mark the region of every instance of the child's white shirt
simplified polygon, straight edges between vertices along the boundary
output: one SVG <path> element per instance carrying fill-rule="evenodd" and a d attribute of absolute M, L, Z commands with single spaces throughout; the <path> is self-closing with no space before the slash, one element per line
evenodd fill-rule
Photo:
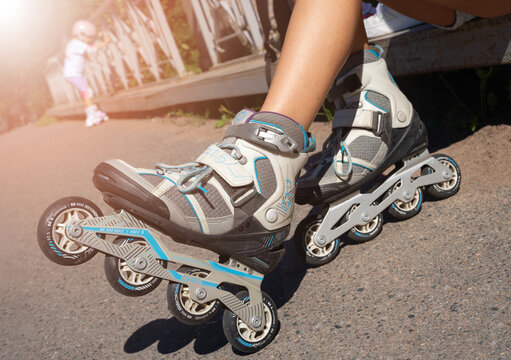
<path fill-rule="evenodd" d="M 84 70 L 85 66 L 85 54 L 88 53 L 88 54 L 93 53 L 97 50 L 95 46 L 91 46 L 84 42 L 78 39 L 73 39 L 66 45 L 64 68 L 64 77 L 83 77 Z"/>

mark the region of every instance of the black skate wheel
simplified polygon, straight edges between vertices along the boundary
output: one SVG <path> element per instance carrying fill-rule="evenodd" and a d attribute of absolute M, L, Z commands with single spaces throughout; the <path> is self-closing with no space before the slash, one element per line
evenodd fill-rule
<path fill-rule="evenodd" d="M 374 218 L 367 222 L 366 224 L 353 227 L 349 232 L 348 230 L 347 236 L 352 240 L 359 243 L 365 242 L 374 239 L 381 232 L 383 225 L 383 214 L 381 213 Z M 357 208 L 354 206 L 347 215 L 349 218 L 349 214 Z"/>
<path fill-rule="evenodd" d="M 417 188 L 411 200 L 407 202 L 403 202 L 399 200 L 394 201 L 387 209 L 388 213 L 393 217 L 399 220 L 405 220 L 410 218 L 414 216 L 419 213 L 422 207 L 423 197 L 421 188 Z M 400 181 L 395 186 L 388 190 L 387 196 L 389 196 L 395 191 L 399 188 Z"/>
<path fill-rule="evenodd" d="M 221 304 L 219 300 L 214 300 L 201 304 L 191 299 L 189 286 L 179 283 L 169 282 L 167 293 L 168 308 L 177 320 L 188 325 L 200 325 L 208 322 L 216 317 L 221 308 Z M 177 270 L 181 273 L 193 276 L 204 278 L 210 273 L 202 269 L 185 266 L 182 266 Z"/>
<path fill-rule="evenodd" d="M 108 281 L 114 290 L 123 295 L 132 297 L 136 297 L 145 295 L 152 291 L 161 283 L 162 279 L 145 274 L 133 271 L 127 264 L 125 260 L 109 255 L 105 256 L 104 266 L 105 274 Z M 129 243 L 144 246 L 148 246 L 147 242 L 144 239 L 131 237 L 117 237 L 113 242 L 113 243 L 121 246 Z M 162 261 L 162 266 L 166 267 L 166 263 Z"/>
<path fill-rule="evenodd" d="M 103 216 L 101 210 L 92 202 L 84 198 L 78 197 L 67 197 L 56 201 L 47 208 L 39 220 L 37 231 L 38 244 L 45 256 L 57 264 L 68 266 L 79 265 L 91 259 L 98 251 L 80 244 L 70 239 L 66 234 L 66 228 L 71 225 L 82 220 L 90 218 Z"/>
<path fill-rule="evenodd" d="M 237 350 L 244 353 L 254 353 L 260 350 L 269 344 L 274 338 L 278 331 L 279 322 L 275 303 L 266 293 L 262 292 L 262 297 L 264 310 L 262 322 L 264 327 L 258 331 L 252 330 L 246 323 L 241 320 L 230 310 L 226 309 L 223 316 L 223 328 L 225 336 L 231 345 Z M 244 290 L 235 295 L 245 303 L 249 303 L 250 300 L 248 291 Z"/>
<path fill-rule="evenodd" d="M 439 161 L 445 166 L 452 172 L 452 177 L 448 180 L 437 184 L 429 185 L 426 189 L 429 194 L 433 197 L 437 199 L 444 199 L 456 194 L 459 190 L 461 182 L 461 173 L 459 168 L 456 162 L 450 157 L 446 155 L 442 154 L 434 154 L 433 157 Z M 422 174 L 428 174 L 432 172 L 432 168 L 427 167 L 422 170 Z"/>
<path fill-rule="evenodd" d="M 299 256 L 311 267 L 318 267 L 327 264 L 338 256 L 341 248 L 340 239 L 337 239 L 321 248 L 315 244 L 313 240 L 316 233 L 322 221 L 322 216 L 319 214 L 309 216 L 302 220 L 295 230 L 294 239 L 295 247 Z"/>

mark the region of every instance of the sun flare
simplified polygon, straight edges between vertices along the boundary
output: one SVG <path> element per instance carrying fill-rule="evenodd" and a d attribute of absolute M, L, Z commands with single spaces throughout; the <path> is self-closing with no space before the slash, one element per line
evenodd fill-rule
<path fill-rule="evenodd" d="M 10 32 L 18 30 L 24 26 L 27 26 L 26 21 L 31 13 L 30 5 L 30 1 L 22 0 L 0 0 L 0 30 Z"/>

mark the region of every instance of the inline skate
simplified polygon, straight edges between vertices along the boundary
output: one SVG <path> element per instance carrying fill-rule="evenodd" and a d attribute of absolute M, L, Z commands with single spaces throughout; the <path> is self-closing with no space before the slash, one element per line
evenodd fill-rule
<path fill-rule="evenodd" d="M 109 119 L 108 115 L 104 112 L 98 109 L 98 105 L 94 104 L 85 109 L 86 117 L 86 127 L 90 127 L 101 124 L 103 122 L 105 122 L 109 120 Z"/>
<path fill-rule="evenodd" d="M 313 137 L 294 121 L 282 115 L 266 112 L 257 113 L 247 109 L 240 112 L 227 130 L 223 141 L 212 145 L 197 158 L 196 162 L 175 166 L 160 163 L 153 169 L 135 168 L 120 160 L 101 162 L 94 171 L 93 184 L 102 192 L 104 199 L 116 212 L 105 217 L 96 205 L 84 198 L 70 197 L 59 200 L 50 206 L 41 217 L 38 228 L 38 244 L 49 259 L 61 265 L 78 265 L 90 259 L 98 252 L 104 253 L 106 277 L 114 289 L 124 295 L 139 296 L 149 293 L 163 280 L 169 281 L 167 296 L 169 309 L 177 319 L 186 324 L 197 325 L 212 320 L 224 306 L 223 325 L 225 336 L 235 349 L 249 353 L 256 352 L 272 341 L 278 329 L 277 309 L 273 300 L 259 288 L 263 279 L 277 264 L 285 253 L 282 243 L 288 234 L 294 207 L 295 182 L 315 144 Z M 214 251 L 220 256 L 218 261 L 200 259 L 172 251 L 165 235 L 177 242 Z M 234 294 L 226 289 L 233 286 L 245 289 Z"/>
<path fill-rule="evenodd" d="M 341 245 L 341 235 L 347 233 L 348 238 L 356 242 L 363 242 L 374 238 L 380 233 L 383 223 L 383 211 L 387 208 L 389 214 L 398 219 L 407 219 L 417 214 L 421 209 L 424 189 L 435 198 L 441 199 L 454 195 L 460 188 L 461 174 L 458 166 L 452 158 L 441 154 L 430 155 L 427 149 L 427 131 L 412 105 L 399 89 L 387 69 L 381 47 L 374 47 L 368 50 L 351 55 L 342 69 L 329 94 L 336 107 L 332 127 L 332 133 L 323 145 L 323 151 L 311 157 L 306 167 L 307 171 L 298 181 L 296 200 L 298 204 L 318 205 L 320 213 L 306 217 L 295 230 L 295 244 L 298 252 L 310 266 L 320 266 L 332 260 L 338 255 Z"/>

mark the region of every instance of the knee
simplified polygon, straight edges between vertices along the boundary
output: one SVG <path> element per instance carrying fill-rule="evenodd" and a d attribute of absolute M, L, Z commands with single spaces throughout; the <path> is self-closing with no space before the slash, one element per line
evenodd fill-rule
<path fill-rule="evenodd" d="M 478 10 L 476 13 L 475 13 L 471 15 L 477 16 L 483 18 L 491 18 L 503 16 L 508 14 L 511 13 L 511 2 L 506 1 L 501 4 L 499 4 L 495 6 L 488 6 Z"/>

